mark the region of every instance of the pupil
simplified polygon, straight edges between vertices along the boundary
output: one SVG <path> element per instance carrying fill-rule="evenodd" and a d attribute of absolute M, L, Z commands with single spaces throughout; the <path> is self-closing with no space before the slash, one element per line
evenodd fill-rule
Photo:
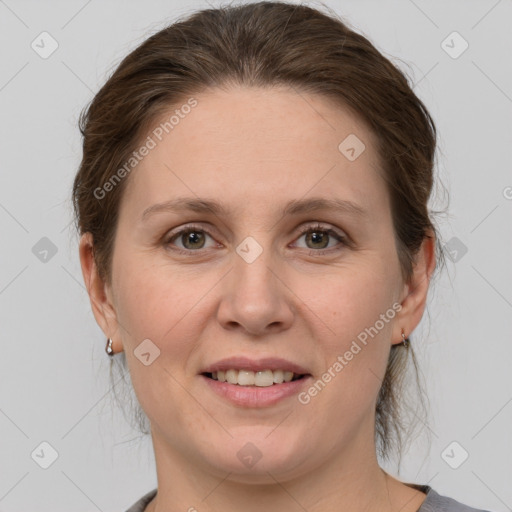
<path fill-rule="evenodd" d="M 319 243 L 324 236 L 324 233 L 314 231 L 310 233 L 310 237 L 313 238 L 313 243 Z M 325 245 L 322 246 L 325 247 Z"/>
<path fill-rule="evenodd" d="M 192 244 L 197 243 L 198 239 L 199 239 L 200 242 L 201 240 L 202 235 L 198 235 L 198 232 L 196 232 L 192 231 L 194 232 L 189 232 L 189 233 L 185 235 L 186 239 L 186 243 L 184 244 L 186 247 L 187 243 L 191 242 Z"/>

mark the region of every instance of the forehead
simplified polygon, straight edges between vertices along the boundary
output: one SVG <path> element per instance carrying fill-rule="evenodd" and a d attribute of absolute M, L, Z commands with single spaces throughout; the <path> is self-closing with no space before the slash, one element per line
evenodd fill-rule
<path fill-rule="evenodd" d="M 278 201 L 288 202 L 308 195 L 336 199 L 341 197 L 374 211 L 386 207 L 387 200 L 372 133 L 357 115 L 324 97 L 300 92 L 292 88 L 241 88 L 213 89 L 194 96 L 196 106 L 180 111 L 180 105 L 175 105 L 157 121 L 147 135 L 155 145 L 137 165 L 130 175 L 130 184 L 125 192 L 128 208 L 136 209 L 139 217 L 143 210 L 155 203 L 182 196 L 214 197 L 225 198 L 234 214 L 241 214 L 250 205 L 269 205 Z M 346 157 L 347 144 L 360 153 L 355 159 Z"/>

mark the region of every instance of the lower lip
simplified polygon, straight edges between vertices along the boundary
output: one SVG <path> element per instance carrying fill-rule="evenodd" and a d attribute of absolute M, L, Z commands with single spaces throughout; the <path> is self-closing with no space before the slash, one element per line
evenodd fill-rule
<path fill-rule="evenodd" d="M 204 375 L 200 375 L 207 383 L 213 391 L 229 400 L 237 405 L 245 407 L 261 407 L 270 406 L 287 397 L 297 394 L 308 382 L 311 376 L 307 376 L 297 380 L 265 387 L 233 385 L 227 382 L 221 382 L 208 377 Z"/>

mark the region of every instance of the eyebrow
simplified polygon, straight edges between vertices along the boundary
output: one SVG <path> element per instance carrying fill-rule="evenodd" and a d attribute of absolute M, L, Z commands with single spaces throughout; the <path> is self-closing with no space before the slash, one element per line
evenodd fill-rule
<path fill-rule="evenodd" d="M 332 199 L 322 198 L 309 198 L 311 199 L 293 200 L 287 203 L 282 212 L 282 216 L 291 215 L 297 215 L 319 211 L 328 210 L 350 215 L 354 217 L 367 218 L 369 213 L 359 205 L 351 201 L 336 198 Z M 193 211 L 199 213 L 209 213 L 219 216 L 229 217 L 233 212 L 228 208 L 215 200 L 194 198 L 182 197 L 153 205 L 145 209 L 141 217 L 141 221 L 145 221 L 149 217 L 158 212 L 174 212 Z"/>

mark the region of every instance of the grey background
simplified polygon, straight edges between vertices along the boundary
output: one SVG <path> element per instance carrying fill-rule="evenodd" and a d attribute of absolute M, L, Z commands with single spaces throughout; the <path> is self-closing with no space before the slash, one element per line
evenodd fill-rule
<path fill-rule="evenodd" d="M 81 157 L 81 141 L 77 126 L 78 115 L 122 58 L 147 37 L 180 15 L 208 6 L 207 1 L 30 1 L 0 0 L 0 162 L 0 225 L 2 241 L 0 276 L 1 374 L 0 397 L 0 511 L 122 511 L 157 484 L 150 440 L 140 440 L 110 401 L 108 365 L 103 336 L 92 315 L 79 264 L 76 239 L 71 228 L 70 186 Z M 511 153 L 512 74 L 510 65 L 512 6 L 510 1 L 337 1 L 326 2 L 412 77 L 417 95 L 426 103 L 439 128 L 438 173 L 450 196 L 450 214 L 437 220 L 445 244 L 459 251 L 431 292 L 427 313 L 412 338 L 422 342 L 416 347 L 430 400 L 431 447 L 420 437 L 407 452 L 400 478 L 408 482 L 428 483 L 439 492 L 474 506 L 496 511 L 512 510 L 512 391 L 511 374 L 512 352 L 512 190 Z M 42 31 L 48 31 L 60 46 L 45 60 L 30 47 Z M 457 59 L 447 53 L 441 43 L 455 30 L 470 44 Z M 457 441 L 451 460 L 460 457 L 462 447 L 470 456 L 457 470 L 449 466 L 444 448 Z M 46 470 L 30 456 L 36 450 L 40 462 L 51 453 L 39 444 L 46 440 L 59 456 Z M 447 199 L 440 193 L 430 206 L 442 209 Z M 448 39 L 452 52 L 460 48 L 460 41 Z M 56 254 L 40 252 L 49 247 L 49 238 Z"/>

